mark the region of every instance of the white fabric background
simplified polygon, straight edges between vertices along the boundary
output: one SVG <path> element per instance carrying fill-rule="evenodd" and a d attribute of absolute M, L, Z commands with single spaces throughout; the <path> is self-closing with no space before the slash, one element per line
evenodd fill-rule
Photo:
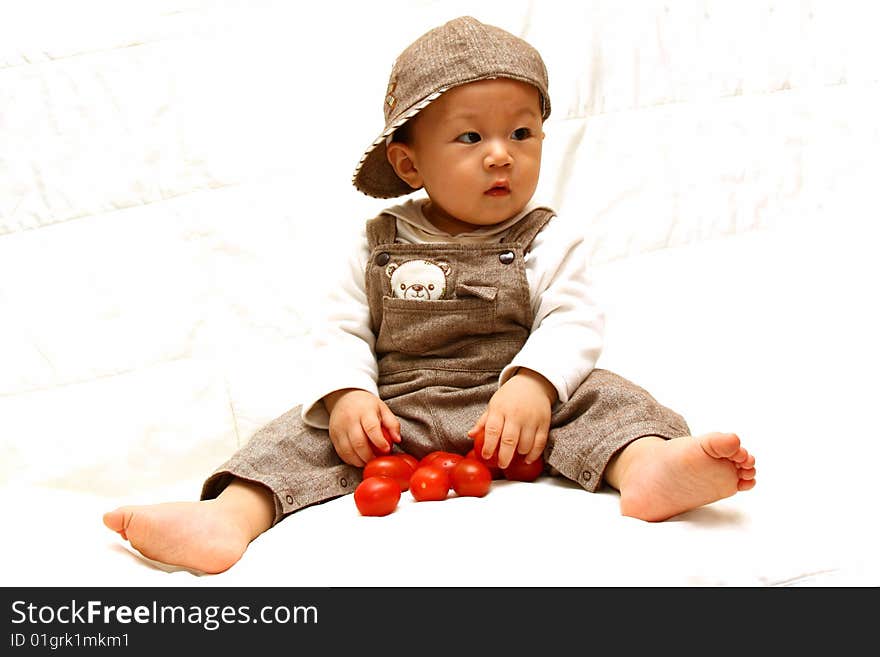
<path fill-rule="evenodd" d="M 872 409 L 877 390 L 877 173 L 880 168 L 878 47 L 867 3 L 824 0 L 764 2 L 666 1 L 328 3 L 90 0 L 74 3 L 44 0 L 0 4 L 0 497 L 7 520 L 0 579 L 10 584 L 209 584 L 369 585 L 377 580 L 343 559 L 356 546 L 435 532 L 437 543 L 399 554 L 417 565 L 451 554 L 462 559 L 476 543 L 494 555 L 510 544 L 543 558 L 524 583 L 556 585 L 878 584 L 875 464 L 880 453 Z M 694 431 L 735 430 L 759 459 L 757 489 L 657 526 L 619 517 L 611 491 L 592 496 L 558 481 L 498 486 L 487 499 L 403 506 L 382 524 L 360 518 L 347 498 L 306 510 L 260 538 L 234 570 L 211 579 L 148 564 L 101 526 L 100 513 L 118 503 L 196 498 L 202 478 L 263 424 L 289 408 L 310 368 L 302 349 L 313 295 L 356 227 L 386 204 L 360 195 L 349 182 L 360 153 L 382 129 L 381 101 L 392 59 L 424 30 L 464 13 L 524 36 L 542 52 L 549 69 L 552 104 L 539 197 L 584 227 L 608 313 L 608 347 L 599 364 L 632 378 L 687 417 Z M 515 556 L 501 556 L 479 583 L 504 584 Z"/>

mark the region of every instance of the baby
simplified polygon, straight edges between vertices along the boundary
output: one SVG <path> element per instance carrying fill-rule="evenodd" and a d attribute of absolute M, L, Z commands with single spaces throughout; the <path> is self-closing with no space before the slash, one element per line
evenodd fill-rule
<path fill-rule="evenodd" d="M 148 558 L 209 573 L 223 572 L 239 560 L 252 540 L 296 510 L 353 492 L 367 462 L 377 454 L 401 450 L 419 458 L 436 449 L 464 453 L 481 437 L 483 457 L 495 455 L 503 468 L 519 453 L 530 463 L 542 458 L 547 472 L 564 476 L 592 493 L 605 484 L 619 491 L 622 515 L 657 522 L 755 486 L 755 461 L 732 432 L 692 436 L 684 420 L 635 384 L 596 365 L 602 346 L 603 316 L 592 300 L 582 226 L 533 201 L 541 169 L 543 125 L 551 110 L 546 67 L 539 53 L 520 37 L 464 16 L 425 33 L 401 53 L 394 65 L 384 99 L 385 128 L 358 163 L 352 182 L 366 195 L 392 199 L 423 188 L 424 198 L 410 199 L 365 222 L 362 238 L 321 314 L 324 319 L 313 340 L 324 373 L 308 383 L 304 402 L 264 426 L 204 483 L 200 501 L 122 507 L 104 514 L 104 522 Z"/>

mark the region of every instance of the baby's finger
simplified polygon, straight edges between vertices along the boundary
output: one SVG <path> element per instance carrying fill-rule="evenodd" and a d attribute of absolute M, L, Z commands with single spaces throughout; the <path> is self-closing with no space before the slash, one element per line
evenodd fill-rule
<path fill-rule="evenodd" d="M 489 414 L 485 422 L 484 429 L 484 439 L 482 451 L 483 458 L 488 459 L 492 457 L 498 447 L 504 426 L 504 418 L 500 416 Z"/>
<path fill-rule="evenodd" d="M 385 435 L 386 439 L 389 439 L 395 443 L 400 443 L 401 439 L 400 430 L 400 423 L 398 419 L 390 409 L 385 404 L 381 404 L 380 411 L 382 427 L 387 430 L 388 435 Z"/>
<path fill-rule="evenodd" d="M 517 445 L 516 452 L 521 455 L 525 455 L 529 453 L 534 445 L 535 435 L 535 429 L 532 427 L 524 427 L 521 428 L 519 438 Z"/>
<path fill-rule="evenodd" d="M 510 463 L 516 451 L 520 436 L 521 430 L 519 425 L 509 419 L 506 419 L 500 441 L 500 445 L 498 449 L 498 463 L 500 468 L 506 468 Z"/>
<path fill-rule="evenodd" d="M 386 455 L 390 450 L 391 444 L 385 437 L 382 430 L 382 425 L 378 417 L 370 417 L 361 421 L 360 429 L 365 436 L 367 442 L 366 447 L 371 450 L 368 460 L 372 457 L 372 450 Z"/>
<path fill-rule="evenodd" d="M 359 422 L 349 425 L 346 435 L 354 458 L 361 462 L 358 467 L 363 467 L 366 463 L 374 457 L 369 438 L 364 432 Z"/>
<path fill-rule="evenodd" d="M 358 454 L 355 450 L 350 439 L 346 431 L 336 431 L 332 441 L 338 456 L 345 462 L 355 467 L 363 467 L 366 463 Z"/>
<path fill-rule="evenodd" d="M 540 458 L 545 448 L 548 436 L 548 429 L 538 429 L 535 433 L 534 441 L 531 448 L 525 456 L 525 461 L 529 464 Z"/>

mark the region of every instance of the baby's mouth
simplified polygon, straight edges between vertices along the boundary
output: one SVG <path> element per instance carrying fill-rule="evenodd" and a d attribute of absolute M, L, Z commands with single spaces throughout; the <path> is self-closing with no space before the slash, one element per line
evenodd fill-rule
<path fill-rule="evenodd" d="M 485 195 L 494 196 L 504 196 L 510 194 L 510 189 L 509 182 L 505 180 L 500 181 L 496 181 L 489 189 L 484 192 Z"/>

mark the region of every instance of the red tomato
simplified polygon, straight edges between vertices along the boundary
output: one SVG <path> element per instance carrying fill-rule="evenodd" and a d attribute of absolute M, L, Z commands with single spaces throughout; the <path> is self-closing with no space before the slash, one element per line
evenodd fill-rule
<path fill-rule="evenodd" d="M 488 467 L 481 462 L 470 458 L 464 458 L 453 467 L 451 474 L 451 484 L 454 491 L 460 496 L 484 497 L 489 491 L 493 477 Z"/>
<path fill-rule="evenodd" d="M 395 444 L 390 433 L 383 425 L 381 429 L 383 436 L 386 440 L 388 444 L 388 448 L 384 451 L 382 450 L 371 442 L 368 443 L 372 451 L 375 456 L 380 456 L 389 454 L 391 451 L 391 447 Z"/>
<path fill-rule="evenodd" d="M 389 476 L 397 481 L 401 491 L 406 491 L 409 487 L 409 481 L 413 471 L 409 463 L 398 455 L 391 454 L 374 458 L 365 465 L 363 472 L 364 479 L 374 476 Z"/>
<path fill-rule="evenodd" d="M 492 456 L 488 459 L 482 456 L 482 450 L 484 443 L 484 436 L 481 432 L 474 440 L 474 446 L 473 448 L 476 456 L 486 464 L 490 468 L 498 468 L 498 446 L 496 445 L 495 451 Z"/>
<path fill-rule="evenodd" d="M 443 467 L 431 465 L 425 465 L 418 468 L 412 475 L 410 479 L 410 491 L 415 501 L 438 501 L 447 499 L 450 484 L 449 476 Z"/>
<path fill-rule="evenodd" d="M 374 476 L 365 478 L 355 489 L 354 498 L 356 505 L 362 516 L 384 516 L 390 514 L 397 507 L 401 494 L 400 487 L 394 478 L 384 476 Z"/>
<path fill-rule="evenodd" d="M 474 449 L 470 449 L 464 457 L 475 460 L 483 464 L 489 469 L 492 479 L 499 479 L 503 478 L 503 472 L 500 467 L 492 466 L 489 461 L 484 459 L 476 453 Z M 497 464 L 497 457 L 493 457 L 496 462 Z"/>
<path fill-rule="evenodd" d="M 439 450 L 437 451 L 433 451 L 427 454 L 419 460 L 419 466 L 423 466 L 431 464 L 434 460 L 450 454 L 452 453 L 450 452 Z"/>
<path fill-rule="evenodd" d="M 465 457 L 460 454 L 443 451 L 436 451 L 425 456 L 419 464 L 424 465 L 439 466 L 446 470 L 447 474 L 451 475 L 452 468 Z"/>
<path fill-rule="evenodd" d="M 409 454 L 401 452 L 394 454 L 397 456 L 407 462 L 410 466 L 413 472 L 419 467 L 419 462 L 416 458 Z"/>
<path fill-rule="evenodd" d="M 374 456 L 374 458 L 390 454 L 390 442 L 389 445 L 389 449 L 383 452 L 381 449 L 371 442 L 368 442 Z"/>
<path fill-rule="evenodd" d="M 530 464 L 526 463 L 523 455 L 516 453 L 507 468 L 503 469 L 503 474 L 505 478 L 509 480 L 530 482 L 535 480 L 542 474 L 544 467 L 543 457 L 540 457 Z"/>

